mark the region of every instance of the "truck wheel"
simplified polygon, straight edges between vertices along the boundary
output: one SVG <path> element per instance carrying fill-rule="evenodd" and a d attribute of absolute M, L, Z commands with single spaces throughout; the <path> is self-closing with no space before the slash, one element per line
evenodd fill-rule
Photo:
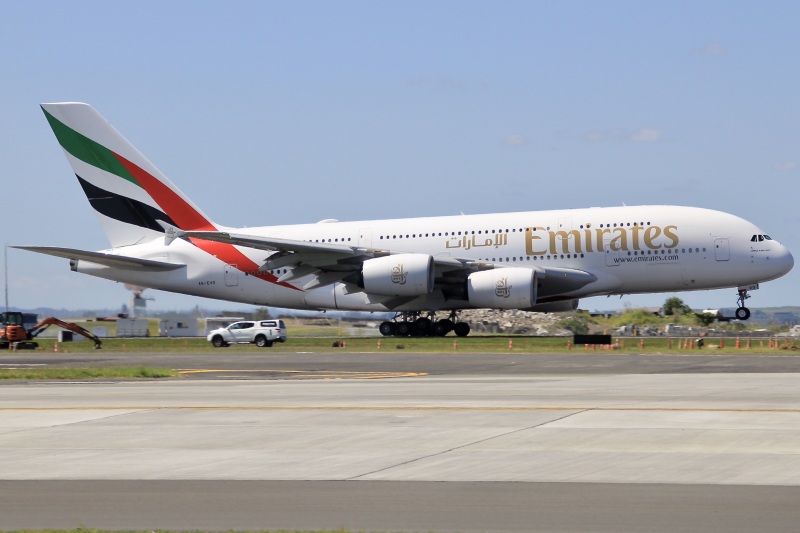
<path fill-rule="evenodd" d="M 256 346 L 261 347 L 261 348 L 271 346 L 271 342 L 267 340 L 265 336 L 263 335 L 259 335 L 255 338 L 255 342 Z"/>
<path fill-rule="evenodd" d="M 227 345 L 222 337 L 218 335 L 217 335 L 212 338 L 212 345 L 217 348 L 223 347 Z"/>

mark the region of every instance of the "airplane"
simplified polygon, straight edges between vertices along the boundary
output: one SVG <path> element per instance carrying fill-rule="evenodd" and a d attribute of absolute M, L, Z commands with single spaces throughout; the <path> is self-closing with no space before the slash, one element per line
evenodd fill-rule
<path fill-rule="evenodd" d="M 40 105 L 112 246 L 100 252 L 61 247 L 21 246 L 17 248 L 68 259 L 73 271 L 131 285 L 248 304 L 307 310 L 342 310 L 395 313 L 394 319 L 379 324 L 382 335 L 469 335 L 470 324 L 459 319 L 460 310 L 476 308 L 513 309 L 548 312 L 575 310 L 581 297 L 737 288 L 737 319 L 747 320 L 751 313 L 744 303 L 761 283 L 781 277 L 792 269 L 794 260 L 787 248 L 749 221 L 727 213 L 703 208 L 672 206 L 632 206 L 343 222 L 328 220 L 309 224 L 235 228 L 216 224 L 187 197 L 90 105 L 82 103 L 50 103 Z"/>

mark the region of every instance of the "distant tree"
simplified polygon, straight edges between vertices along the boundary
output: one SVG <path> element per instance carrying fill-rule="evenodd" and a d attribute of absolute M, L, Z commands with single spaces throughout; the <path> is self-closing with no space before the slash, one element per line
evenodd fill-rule
<path fill-rule="evenodd" d="M 688 314 L 692 312 L 691 308 L 683 302 L 680 298 L 676 297 L 669 297 L 664 303 L 662 307 L 665 316 L 678 315 L 684 315 Z"/>
<path fill-rule="evenodd" d="M 271 318 L 268 307 L 259 307 L 254 311 L 252 315 L 254 320 L 263 320 Z"/>
<path fill-rule="evenodd" d="M 587 334 L 589 333 L 589 326 L 585 322 L 578 318 L 570 317 L 561 320 L 558 324 L 560 327 L 578 335 Z"/>
<path fill-rule="evenodd" d="M 699 312 L 701 313 L 694 313 L 695 317 L 700 324 L 704 326 L 708 326 L 712 324 L 717 318 L 715 314 Z"/>

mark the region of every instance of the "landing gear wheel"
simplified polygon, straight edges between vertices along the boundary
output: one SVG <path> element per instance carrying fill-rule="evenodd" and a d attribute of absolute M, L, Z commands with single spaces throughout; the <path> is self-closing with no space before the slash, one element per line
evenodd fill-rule
<path fill-rule="evenodd" d="M 749 309 L 745 305 L 746 300 L 750 298 L 750 296 L 748 293 L 748 289 L 744 288 L 740 288 L 738 291 L 738 295 L 737 302 L 739 306 L 735 313 L 736 318 L 740 320 L 747 320 L 751 314 Z"/>
<path fill-rule="evenodd" d="M 460 337 L 466 337 L 470 331 L 470 327 L 469 323 L 463 322 L 459 322 L 454 325 L 454 330 L 456 335 Z"/>
<path fill-rule="evenodd" d="M 432 324 L 430 319 L 423 317 L 414 321 L 411 326 L 412 336 L 421 337 L 427 336 L 431 333 Z"/>
<path fill-rule="evenodd" d="M 407 322 L 400 322 L 395 324 L 395 335 L 400 336 L 407 336 L 410 334 L 411 328 L 410 324 Z"/>
<path fill-rule="evenodd" d="M 394 334 L 394 323 L 387 321 L 383 321 L 379 326 L 379 332 L 384 336 L 390 336 Z"/>
<path fill-rule="evenodd" d="M 453 324 L 450 320 L 446 319 L 441 319 L 436 322 L 433 327 L 433 335 L 442 337 L 447 335 L 453 328 Z"/>

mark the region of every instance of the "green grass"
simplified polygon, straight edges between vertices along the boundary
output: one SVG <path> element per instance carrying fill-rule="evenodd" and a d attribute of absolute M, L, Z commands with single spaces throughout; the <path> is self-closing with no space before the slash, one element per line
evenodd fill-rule
<path fill-rule="evenodd" d="M 585 350 L 584 346 L 570 346 L 572 337 L 538 337 L 501 335 L 485 336 L 471 335 L 463 338 L 449 336 L 442 338 L 399 338 L 389 337 L 355 338 L 339 337 L 291 338 L 285 343 L 276 343 L 270 348 L 259 348 L 254 345 L 234 345 L 224 348 L 215 348 L 203 338 L 191 338 L 181 339 L 157 337 L 128 339 L 109 338 L 104 340 L 102 350 L 95 352 L 92 342 L 59 343 L 59 353 L 218 353 L 222 355 L 238 353 L 354 352 L 358 353 L 381 352 L 392 352 L 400 355 L 404 352 L 443 353 L 533 353 L 560 352 Z M 799 349 L 800 345 L 790 340 L 781 340 L 770 347 L 768 338 L 752 338 L 750 350 L 746 348 L 748 337 L 743 334 L 740 338 L 740 348 L 736 348 L 736 337 L 724 337 L 724 347 L 719 346 L 721 338 L 709 337 L 704 339 L 705 345 L 702 349 L 694 348 L 694 353 L 786 353 Z M 642 337 L 614 338 L 614 342 L 619 343 L 612 352 L 619 353 L 683 353 L 684 338 Z M 32 353 L 53 353 L 55 343 L 51 340 L 39 340 L 40 349 Z M 333 343 L 345 342 L 345 347 L 334 347 Z"/>
<path fill-rule="evenodd" d="M 176 371 L 170 369 L 139 367 L 130 368 L 126 367 L 111 367 L 105 368 L 101 367 L 85 368 L 50 368 L 8 368 L 0 369 L 0 380 L 53 380 L 57 379 L 70 380 L 96 379 L 101 378 L 106 379 L 157 378 L 176 377 L 181 375 Z"/>

